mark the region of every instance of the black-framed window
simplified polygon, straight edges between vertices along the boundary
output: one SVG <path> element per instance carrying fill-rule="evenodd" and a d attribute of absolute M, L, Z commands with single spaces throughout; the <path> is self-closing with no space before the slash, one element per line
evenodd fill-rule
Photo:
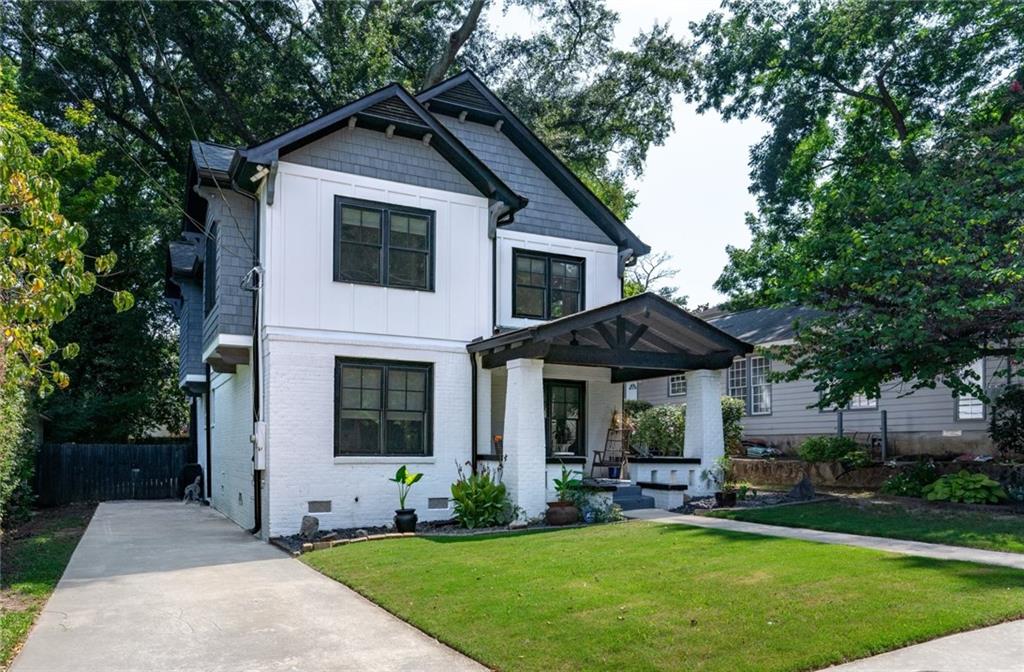
<path fill-rule="evenodd" d="M 423 456 L 432 454 L 431 428 L 432 422 L 432 364 L 376 360 L 337 358 L 335 368 L 335 456 Z"/>
<path fill-rule="evenodd" d="M 204 314 L 208 314 L 216 304 L 217 246 L 217 225 L 215 221 L 207 228 L 205 240 L 205 256 L 203 269 L 204 289 Z"/>
<path fill-rule="evenodd" d="M 335 200 L 334 255 L 334 280 L 391 287 L 432 291 L 434 286 L 435 212 L 337 196 Z"/>
<path fill-rule="evenodd" d="M 544 380 L 546 447 L 548 456 L 558 453 L 570 453 L 576 456 L 586 456 L 585 436 L 586 432 L 585 415 L 586 402 L 585 383 L 581 381 L 553 380 Z"/>
<path fill-rule="evenodd" d="M 534 319 L 553 319 L 578 312 L 584 309 L 584 271 L 584 259 L 516 249 L 513 252 L 513 316 Z"/>

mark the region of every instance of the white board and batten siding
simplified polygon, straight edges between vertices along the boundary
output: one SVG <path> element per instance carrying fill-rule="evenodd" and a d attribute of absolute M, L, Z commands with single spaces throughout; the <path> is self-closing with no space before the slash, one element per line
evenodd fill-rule
<path fill-rule="evenodd" d="M 401 463 L 424 473 L 424 479 L 413 488 L 408 502 L 424 520 L 452 517 L 450 508 L 430 508 L 428 500 L 444 500 L 457 476 L 456 465 L 471 460 L 471 367 L 465 344 L 492 331 L 492 242 L 488 237 L 488 201 L 483 197 L 282 161 L 277 170 L 274 205 L 261 208 L 264 277 L 262 328 L 265 367 L 264 418 L 267 422 L 267 457 L 268 501 L 264 502 L 270 535 L 294 533 L 311 502 L 330 502 L 331 512 L 315 512 L 325 528 L 389 523 L 398 504 L 395 486 L 387 480 Z M 433 367 L 432 455 L 424 457 L 334 457 L 334 370 L 337 357 L 432 363 Z M 334 281 L 334 217 L 336 196 L 428 210 L 435 212 L 434 291 L 398 289 Z M 585 308 L 611 303 L 620 297 L 616 246 L 498 229 L 498 323 L 505 327 L 538 323 L 512 318 L 512 250 L 521 249 L 584 259 Z M 619 386 L 593 381 L 590 398 L 595 416 L 610 415 L 621 394 Z M 595 446 L 603 443 L 603 436 L 588 437 Z"/>
<path fill-rule="evenodd" d="M 517 328 L 538 324 L 540 320 L 513 317 L 512 302 L 512 284 L 514 275 L 513 260 L 514 250 L 521 249 L 552 255 L 584 259 L 584 308 L 589 309 L 612 303 L 621 299 L 621 282 L 617 274 L 618 252 L 615 246 L 503 229 L 499 228 L 497 236 L 498 255 L 498 325 Z"/>

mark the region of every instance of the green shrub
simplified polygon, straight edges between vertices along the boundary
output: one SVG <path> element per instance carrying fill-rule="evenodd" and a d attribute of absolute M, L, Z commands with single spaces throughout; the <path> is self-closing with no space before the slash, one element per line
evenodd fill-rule
<path fill-rule="evenodd" d="M 935 481 L 938 477 L 934 464 L 929 460 L 919 460 L 913 465 L 889 477 L 883 484 L 881 488 L 882 492 L 896 496 L 917 497 L 923 496 L 923 488 Z"/>
<path fill-rule="evenodd" d="M 992 404 L 989 433 L 996 448 L 1008 459 L 1017 456 L 1024 456 L 1024 385 L 1013 385 L 1005 387 Z"/>
<path fill-rule="evenodd" d="M 628 418 L 633 418 L 645 411 L 653 407 L 653 405 L 649 402 L 641 400 L 627 400 L 623 402 L 623 413 Z"/>
<path fill-rule="evenodd" d="M 723 425 L 726 450 L 729 454 L 738 455 L 743 455 L 742 433 L 743 434 L 742 422 L 745 412 L 745 404 L 743 400 L 727 396 L 721 398 Z"/>
<path fill-rule="evenodd" d="M 492 470 L 486 467 L 480 467 L 479 472 L 465 476 L 461 465 L 458 470 L 459 478 L 451 487 L 455 518 L 462 526 L 470 529 L 503 525 L 510 523 L 515 517 L 516 511 L 507 492 L 506 486 L 501 482 L 502 467 Z"/>
<path fill-rule="evenodd" d="M 5 389 L 0 389 L 0 522 L 6 524 L 23 518 L 32 502 L 31 481 L 34 470 L 34 447 L 31 434 L 26 428 L 28 412 L 26 393 L 9 382 Z"/>
<path fill-rule="evenodd" d="M 971 473 L 966 470 L 962 470 L 954 474 L 947 474 L 923 488 L 923 492 L 929 501 L 945 501 L 981 504 L 988 503 L 994 504 L 1007 499 L 1007 494 L 998 482 L 981 473 Z"/>
<path fill-rule="evenodd" d="M 799 456 L 808 462 L 840 462 L 850 468 L 856 468 L 870 465 L 870 459 L 866 451 L 854 441 L 848 437 L 828 436 L 817 436 L 806 439 L 799 449 Z"/>
<path fill-rule="evenodd" d="M 685 432 L 685 414 L 683 406 L 675 405 L 655 406 L 634 416 L 635 427 L 631 436 L 631 445 L 645 447 L 651 454 L 666 455 L 681 455 L 683 450 L 683 444 Z"/>
<path fill-rule="evenodd" d="M 631 445 L 642 448 L 655 455 L 682 455 L 685 432 L 685 405 L 673 405 L 651 406 L 631 416 L 634 428 L 631 437 Z M 745 405 L 742 400 L 731 397 L 721 397 L 724 439 L 727 453 L 738 455 L 742 453 L 742 421 L 745 411 Z M 648 402 L 632 402 L 644 405 Z"/>

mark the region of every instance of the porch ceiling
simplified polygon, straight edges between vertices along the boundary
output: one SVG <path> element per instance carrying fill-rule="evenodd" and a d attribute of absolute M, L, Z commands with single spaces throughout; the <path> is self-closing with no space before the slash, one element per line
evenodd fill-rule
<path fill-rule="evenodd" d="M 538 325 L 511 331 L 471 342 L 466 348 L 472 353 L 480 353 L 483 368 L 496 368 L 518 358 L 541 359 L 548 363 L 603 367 L 612 369 L 612 382 L 622 382 L 671 374 L 687 370 L 728 368 L 735 357 L 752 351 L 754 346 L 739 340 L 655 294 L 646 293 Z"/>

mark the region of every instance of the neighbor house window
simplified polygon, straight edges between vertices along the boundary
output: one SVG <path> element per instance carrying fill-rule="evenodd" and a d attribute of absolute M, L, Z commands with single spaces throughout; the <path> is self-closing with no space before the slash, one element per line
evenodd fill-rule
<path fill-rule="evenodd" d="M 340 197 L 335 198 L 335 234 L 334 281 L 359 283 L 410 289 L 433 290 L 434 212 Z"/>
<path fill-rule="evenodd" d="M 671 376 L 668 379 L 668 396 L 672 397 L 679 396 L 685 396 L 687 391 L 687 387 L 685 374 L 680 374 Z"/>
<path fill-rule="evenodd" d="M 206 232 L 205 243 L 205 255 L 203 271 L 204 285 L 204 314 L 208 314 L 216 304 L 216 282 L 217 260 L 217 226 L 215 222 L 208 227 Z"/>
<path fill-rule="evenodd" d="M 985 409 L 984 404 L 978 397 L 971 395 L 967 395 L 957 397 L 956 410 L 956 420 L 985 420 Z M 978 360 L 972 365 L 971 370 L 978 376 L 977 380 L 984 386 L 984 377 L 985 371 L 984 360 Z"/>
<path fill-rule="evenodd" d="M 513 250 L 513 316 L 534 319 L 553 319 L 578 312 L 584 308 L 584 260 L 580 259 L 519 250 Z"/>
<path fill-rule="evenodd" d="M 585 425 L 584 421 L 585 397 L 585 384 L 579 381 L 544 380 L 546 444 L 547 454 L 555 456 L 564 455 L 585 456 Z"/>
<path fill-rule="evenodd" d="M 863 410 L 876 409 L 878 406 L 878 398 L 869 398 L 865 393 L 858 393 L 852 397 L 848 405 L 848 410 Z"/>
<path fill-rule="evenodd" d="M 744 401 L 746 415 L 770 415 L 772 408 L 772 387 L 768 375 L 770 371 L 770 362 L 767 358 L 760 356 L 751 356 L 746 358 L 735 360 L 727 373 L 727 395 Z"/>
<path fill-rule="evenodd" d="M 335 420 L 335 456 L 358 455 L 431 455 L 431 388 L 432 368 L 431 364 L 349 359 L 336 359 Z"/>

